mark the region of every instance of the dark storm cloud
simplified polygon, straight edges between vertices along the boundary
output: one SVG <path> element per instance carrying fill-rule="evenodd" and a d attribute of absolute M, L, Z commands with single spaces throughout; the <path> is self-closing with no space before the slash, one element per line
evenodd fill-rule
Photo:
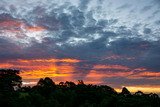
<path fill-rule="evenodd" d="M 3 60 L 15 59 L 20 58 L 18 57 L 22 54 L 21 51 L 21 47 L 18 47 L 20 46 L 13 44 L 15 43 L 12 43 L 8 40 L 1 38 L 0 39 L 0 58 L 1 62 Z"/>
<path fill-rule="evenodd" d="M 140 61 L 141 61 L 141 65 L 144 66 L 148 67 L 150 70 L 154 70 L 159 72 L 160 66 L 159 67 L 160 59 L 160 55 L 159 57 L 160 52 L 160 48 L 159 44 L 158 46 L 159 42 L 154 42 L 156 43 L 153 43 L 151 47 L 150 46 L 150 50 L 149 48 L 147 52 L 146 50 L 146 54 L 144 54 L 144 57 L 143 55 Z"/>
<path fill-rule="evenodd" d="M 156 46 L 159 44 L 152 44 L 148 42 L 139 40 L 137 39 L 133 40 L 127 39 L 122 39 L 118 41 L 112 43 L 112 44 L 110 47 L 106 48 L 105 43 L 105 39 L 103 38 L 104 39 L 100 39 L 88 44 L 89 45 L 83 45 L 82 47 L 78 47 L 78 50 L 76 49 L 77 47 L 75 47 L 75 49 L 72 47 L 65 47 L 63 51 L 69 56 L 72 55 L 70 56 L 78 57 L 82 59 L 90 60 L 92 62 L 87 62 L 90 64 L 112 64 L 117 64 L 126 65 L 133 68 L 145 67 L 151 70 L 153 70 L 157 71 L 160 69 L 159 66 L 159 60 L 160 58 L 159 53 L 159 48 Z M 117 60 L 107 60 L 107 59 L 102 61 L 103 58 L 108 55 L 108 56 L 111 54 L 107 54 L 111 52 L 113 54 L 121 56 L 125 55 L 125 56 L 129 57 L 133 57 L 135 58 L 133 61 L 129 60 L 115 59 Z M 158 48 L 155 48 L 156 47 Z"/>
<path fill-rule="evenodd" d="M 118 61 L 120 62 L 118 63 L 123 63 L 123 64 L 128 66 L 137 68 L 140 67 L 145 67 L 151 70 L 159 71 L 160 67 L 159 69 L 159 62 L 160 58 L 159 54 L 160 54 L 159 52 L 160 48 L 158 44 L 160 43 L 158 42 L 152 43 L 136 39 L 131 40 L 129 39 L 125 40 L 127 39 L 121 39 L 121 40 L 114 42 L 113 42 L 111 47 L 110 48 L 114 54 L 121 55 L 131 56 L 135 58 L 135 60 L 133 62 L 131 61 L 125 63 L 125 62 Z"/>

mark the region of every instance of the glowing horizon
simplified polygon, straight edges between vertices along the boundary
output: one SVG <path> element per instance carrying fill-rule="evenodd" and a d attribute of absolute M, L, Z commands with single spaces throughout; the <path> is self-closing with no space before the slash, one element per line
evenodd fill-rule
<path fill-rule="evenodd" d="M 2 63 L 0 64 L 0 68 L 9 69 L 18 69 L 21 71 L 19 75 L 22 77 L 23 81 L 23 85 L 29 85 L 31 86 L 36 85 L 37 81 L 41 78 L 49 77 L 53 79 L 53 81 L 57 83 L 57 84 L 62 81 L 64 82 L 67 81 L 72 81 L 76 83 L 78 79 L 79 80 L 84 80 L 85 84 L 102 85 L 106 85 L 113 86 L 117 92 L 120 92 L 122 88 L 120 87 L 127 87 L 131 92 L 135 92 L 140 90 L 146 93 L 152 92 L 159 93 L 160 85 L 154 86 L 156 85 L 137 85 L 139 86 L 133 85 L 127 85 L 120 83 L 122 84 L 117 85 L 117 86 L 107 82 L 107 81 L 104 83 L 103 79 L 108 78 L 113 78 L 118 77 L 132 79 L 142 79 L 145 77 L 150 77 L 151 81 L 153 79 L 157 79 L 160 77 L 160 73 L 158 72 L 149 71 L 148 72 L 146 68 L 137 68 L 133 69 L 126 66 L 120 65 L 99 65 L 101 64 L 95 65 L 89 72 L 91 73 L 86 74 L 83 78 L 80 76 L 78 76 L 82 74 L 77 74 L 77 68 L 76 68 L 78 63 L 82 63 L 83 61 L 81 60 L 68 58 L 62 59 L 50 58 L 52 59 L 31 59 L 27 60 L 21 59 L 9 61 L 8 60 L 6 65 L 6 63 Z M 104 69 L 106 73 L 104 75 L 104 73 Z M 103 71 L 101 74 L 99 71 Z M 118 71 L 113 71 L 116 70 Z M 116 87 L 118 86 L 119 88 Z"/>

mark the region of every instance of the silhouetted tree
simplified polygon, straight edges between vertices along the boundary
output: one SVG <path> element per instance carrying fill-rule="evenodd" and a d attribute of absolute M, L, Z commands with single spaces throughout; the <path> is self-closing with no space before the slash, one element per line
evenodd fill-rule
<path fill-rule="evenodd" d="M 20 71 L 19 70 L 5 69 L 1 69 L 0 72 L 0 90 L 3 91 L 14 91 L 12 90 L 17 89 L 21 87 L 22 83 L 21 77 L 18 75 Z"/>
<path fill-rule="evenodd" d="M 123 87 L 121 94 L 126 96 L 131 95 L 130 91 L 125 87 Z"/>
<path fill-rule="evenodd" d="M 52 81 L 53 80 L 48 77 L 44 78 L 46 79 L 42 79 L 42 78 L 38 81 L 37 86 L 44 87 L 54 87 L 55 85 L 56 84 Z"/>
<path fill-rule="evenodd" d="M 137 93 L 136 91 L 134 95 L 141 96 L 145 94 L 141 91 L 137 91 Z"/>
<path fill-rule="evenodd" d="M 71 88 L 76 86 L 76 84 L 75 83 L 70 81 L 71 82 L 67 81 L 65 83 L 66 87 L 67 87 Z"/>
<path fill-rule="evenodd" d="M 64 86 L 66 84 L 63 82 L 61 82 L 58 84 Z"/>
<path fill-rule="evenodd" d="M 19 70 L 5 69 L 0 69 L 0 106 L 4 106 L 9 107 L 13 104 L 15 104 L 19 102 L 15 102 L 17 98 L 18 98 L 15 90 L 18 89 L 20 89 L 22 84 L 22 81 L 20 76 L 18 75 L 20 71 Z"/>
<path fill-rule="evenodd" d="M 0 70 L 1 71 L 0 76 L 0 107 L 160 107 L 160 99 L 158 95 L 153 93 L 147 94 L 142 93 L 144 92 L 139 91 L 132 95 L 127 88 L 123 88 L 121 93 L 119 94 L 111 87 L 110 87 L 106 85 L 87 85 L 81 80 L 80 79 L 77 85 L 73 82 L 68 81 L 64 82 L 61 82 L 57 85 L 48 77 L 39 80 L 36 86 L 30 87 L 24 86 L 26 87 L 21 87 L 21 77 L 18 76 L 19 71 L 15 70 Z M 14 87 L 19 87 L 19 90 L 14 91 Z M 6 91 L 3 90 L 8 90 Z"/>
<path fill-rule="evenodd" d="M 84 84 L 83 80 L 78 80 L 78 85 L 84 85 Z"/>
<path fill-rule="evenodd" d="M 45 79 L 42 78 L 38 81 L 36 86 L 33 87 L 33 90 L 35 90 L 39 92 L 41 94 L 46 97 L 51 95 L 52 92 L 53 94 L 54 89 L 55 91 L 56 86 L 54 82 L 52 81 L 53 80 L 48 77 L 44 78 Z"/>

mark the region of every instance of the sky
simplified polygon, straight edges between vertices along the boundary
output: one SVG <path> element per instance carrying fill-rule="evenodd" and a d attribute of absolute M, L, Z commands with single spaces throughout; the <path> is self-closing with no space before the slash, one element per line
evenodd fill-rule
<path fill-rule="evenodd" d="M 24 85 L 33 85 L 41 78 L 48 77 L 52 78 L 54 82 L 67 81 L 71 81 L 75 82 L 78 80 L 83 80 L 87 84 L 103 84 L 111 86 L 118 90 L 125 86 L 130 90 L 133 91 L 141 90 L 145 92 L 155 92 L 160 93 L 160 17 L 160 0 L 0 0 L 0 68 L 7 68 L 18 69 L 22 71 L 20 74 L 22 76 Z"/>

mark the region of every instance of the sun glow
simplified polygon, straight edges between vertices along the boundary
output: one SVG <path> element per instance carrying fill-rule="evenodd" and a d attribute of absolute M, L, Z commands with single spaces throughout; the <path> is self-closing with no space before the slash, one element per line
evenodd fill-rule
<path fill-rule="evenodd" d="M 160 86 L 126 86 L 124 87 L 128 87 L 127 88 L 130 92 L 134 93 L 138 91 L 141 91 L 145 93 L 152 93 L 150 92 L 155 93 L 160 93 Z M 121 88 L 117 88 L 115 89 L 117 92 L 121 92 L 123 90 Z"/>

